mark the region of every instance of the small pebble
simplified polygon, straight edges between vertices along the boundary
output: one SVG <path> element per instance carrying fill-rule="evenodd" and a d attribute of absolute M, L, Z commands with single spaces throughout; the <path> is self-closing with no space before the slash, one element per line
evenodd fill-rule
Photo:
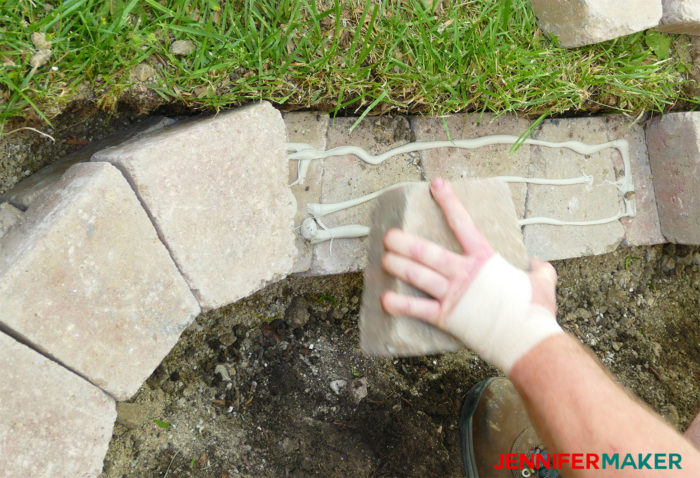
<path fill-rule="evenodd" d="M 229 333 L 223 335 L 219 337 L 219 342 L 223 345 L 227 347 L 231 346 L 232 344 L 236 342 L 237 338 L 233 333 Z"/>
<path fill-rule="evenodd" d="M 185 56 L 191 54 L 195 49 L 195 45 L 192 41 L 188 40 L 175 40 L 170 46 L 170 53 L 177 56 Z"/>
<path fill-rule="evenodd" d="M 343 379 L 339 379 L 337 380 L 331 381 L 329 385 L 331 389 L 336 395 L 340 396 L 342 392 L 345 388 L 347 385 L 347 381 Z"/>
<path fill-rule="evenodd" d="M 228 370 L 225 365 L 221 364 L 217 364 L 215 368 L 214 373 L 220 375 L 223 381 L 230 382 L 231 380 Z"/>
<path fill-rule="evenodd" d="M 363 399 L 367 397 L 368 393 L 368 382 L 366 377 L 354 379 L 351 383 L 351 391 L 354 403 L 359 404 Z"/>
<path fill-rule="evenodd" d="M 310 321 L 309 304 L 303 297 L 295 297 L 292 301 L 290 305 L 286 310 L 284 320 L 293 328 L 300 328 L 305 326 Z"/>

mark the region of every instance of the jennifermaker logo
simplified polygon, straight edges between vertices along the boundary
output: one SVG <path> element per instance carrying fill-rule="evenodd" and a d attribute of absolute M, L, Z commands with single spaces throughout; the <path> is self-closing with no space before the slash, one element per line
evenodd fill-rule
<path fill-rule="evenodd" d="M 617 453 L 611 454 L 579 453 L 539 454 L 541 453 L 527 454 L 508 453 L 500 455 L 500 462 L 493 467 L 498 470 L 507 469 L 529 469 L 533 470 L 544 469 L 560 469 L 569 465 L 573 470 L 586 469 L 613 469 L 617 470 L 642 469 L 666 470 L 681 469 L 681 454 L 668 453 L 626 454 L 622 455 Z"/>

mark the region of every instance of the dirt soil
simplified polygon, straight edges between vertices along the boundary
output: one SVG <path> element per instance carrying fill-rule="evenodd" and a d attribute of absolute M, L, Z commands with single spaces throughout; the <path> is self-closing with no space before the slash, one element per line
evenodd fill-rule
<path fill-rule="evenodd" d="M 118 405 L 119 416 L 104 467 L 103 478 L 134 477 L 172 477 L 389 476 L 393 477 L 462 476 L 457 420 L 462 397 L 476 383 L 499 372 L 468 352 L 409 359 L 379 359 L 365 356 L 358 347 L 357 319 L 362 291 L 362 276 L 354 274 L 319 278 L 291 277 L 231 306 L 201 315 L 133 399 Z M 700 248 L 666 245 L 642 248 L 621 248 L 611 254 L 554 263 L 561 277 L 558 290 L 560 323 L 594 351 L 617 379 L 680 430 L 684 430 L 700 408 Z M 0 193 L 53 159 L 106 135 L 133 120 L 137 113 L 128 109 L 115 116 L 89 114 L 89 118 L 79 110 L 67 112 L 56 124 L 65 125 L 53 132 L 55 144 L 27 130 L 0 140 Z"/>
<path fill-rule="evenodd" d="M 154 476 L 184 477 L 283 476 L 394 476 L 399 477 L 462 476 L 457 422 L 461 397 L 476 383 L 499 372 L 468 352 L 409 359 L 379 359 L 366 356 L 359 350 L 357 322 L 363 277 L 356 274 L 323 278 L 291 278 L 273 285 L 238 304 L 200 316 L 131 402 L 120 405 L 118 421 L 105 464 L 104 478 Z M 684 430 L 700 407 L 700 248 L 667 246 L 624 248 L 608 255 L 555 262 L 560 278 L 558 290 L 559 320 L 565 328 L 588 346 L 622 383 L 680 430 Z"/>

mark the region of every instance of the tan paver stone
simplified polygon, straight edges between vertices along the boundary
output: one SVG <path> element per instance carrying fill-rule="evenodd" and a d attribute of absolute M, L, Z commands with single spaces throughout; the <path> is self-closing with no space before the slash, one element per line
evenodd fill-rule
<path fill-rule="evenodd" d="M 530 0 L 541 27 L 545 32 L 556 36 L 563 47 L 574 47 L 602 42 L 657 26 L 662 17 L 662 7 L 661 0 Z"/>
<path fill-rule="evenodd" d="M 638 124 L 632 124 L 630 119 L 620 115 L 605 116 L 610 140 L 625 139 L 630 143 L 630 159 L 635 191 L 634 196 L 636 207 L 636 216 L 622 218 L 621 222 L 625 230 L 625 244 L 635 246 L 659 244 L 665 242 L 661 231 L 651 172 L 644 128 Z M 624 168 L 621 155 L 615 154 L 615 167 L 620 177 Z"/>
<path fill-rule="evenodd" d="M 388 159 L 379 165 L 367 164 L 355 156 L 342 156 L 326 158 L 323 162 L 322 204 L 340 202 L 368 194 L 399 182 L 421 180 L 419 156 L 414 154 L 405 154 Z M 405 118 L 366 118 L 350 133 L 350 129 L 357 118 L 337 118 L 331 122 L 328 137 L 328 149 L 348 145 L 360 146 L 374 155 L 412 141 L 409 123 Z M 367 262 L 367 238 L 361 239 L 336 239 L 315 245 L 312 267 L 309 273 L 315 275 L 335 274 L 362 270 Z M 356 224 L 368 226 L 370 222 L 370 212 L 374 202 L 370 201 L 361 205 L 321 217 L 322 224 L 329 228 L 351 224 Z"/>
<path fill-rule="evenodd" d="M 295 228 L 297 232 L 296 245 L 298 256 L 293 272 L 305 272 L 311 268 L 313 251 L 313 246 L 299 234 L 299 226 L 309 215 L 306 211 L 306 204 L 320 202 L 323 171 L 323 160 L 315 160 L 308 163 L 308 168 L 304 182 L 292 186 L 292 191 L 295 196 L 297 204 L 297 211 L 294 221 Z M 308 144 L 320 150 L 325 150 L 329 123 L 329 115 L 305 112 L 285 113 L 283 117 L 287 132 L 287 138 L 289 142 Z M 289 184 L 297 180 L 299 162 L 290 160 Z"/>
<path fill-rule="evenodd" d="M 624 209 L 617 187 L 613 183 L 616 179 L 615 170 L 616 150 L 609 149 L 587 156 L 562 148 L 532 147 L 532 176 L 547 178 L 568 178 L 580 176 L 584 173 L 594 177 L 593 185 L 550 186 L 529 184 L 526 217 L 546 217 L 569 221 L 590 221 L 614 216 Z M 524 229 L 525 244 L 530 255 L 546 260 L 553 260 L 605 253 L 614 250 L 624 238 L 624 230 L 619 220 L 608 224 L 584 226 L 527 225 Z M 556 142 L 574 140 L 592 144 L 608 142 L 608 131 L 604 117 L 578 118 L 545 121 L 532 137 L 536 139 Z"/>
<path fill-rule="evenodd" d="M 4 334 L 0 332 L 0 368 L 2 372 L 0 379 L 0 454 L 2 461 L 0 476 L 8 478 L 91 478 L 99 476 L 102 470 L 103 460 L 108 448 L 116 415 L 114 400 L 102 391 L 85 380 Z"/>
<path fill-rule="evenodd" d="M 651 121 L 646 129 L 651 168 L 662 233 L 669 241 L 682 244 L 700 244 L 700 111 L 690 113 L 671 113 Z"/>
<path fill-rule="evenodd" d="M 663 0 L 663 15 L 658 30 L 671 33 L 684 34 L 700 35 L 700 0 Z"/>
<path fill-rule="evenodd" d="M 7 201 L 19 208 L 26 210 L 45 189 L 57 181 L 72 165 L 82 162 L 89 161 L 93 154 L 105 148 L 113 146 L 133 138 L 137 138 L 161 129 L 174 123 L 174 119 L 163 117 L 152 117 L 136 123 L 103 139 L 92 143 L 68 155 L 41 169 L 19 183 L 11 190 L 0 196 L 0 202 Z"/>
<path fill-rule="evenodd" d="M 401 294 L 426 297 L 424 293 L 386 273 L 381 266 L 381 258 L 384 252 L 383 237 L 390 228 L 400 228 L 407 232 L 422 236 L 455 252 L 462 253 L 461 249 L 437 204 L 430 195 L 428 182 L 413 184 L 384 193 L 378 200 L 372 215 L 372 228 L 370 236 L 369 262 L 364 275 L 364 289 L 360 320 L 360 340 L 363 350 L 369 353 L 385 356 L 397 355 L 401 356 L 422 355 L 464 348 L 464 344 L 452 336 L 424 323 L 405 317 L 392 317 L 385 313 L 380 303 L 380 294 L 389 289 Z M 529 261 L 508 186 L 497 179 L 464 179 L 451 182 L 456 193 L 469 212 L 475 223 L 497 252 L 517 267 L 528 269 Z"/>
<path fill-rule="evenodd" d="M 131 397 L 175 344 L 180 334 L 199 312 L 199 307 L 126 180 L 117 169 L 106 163 L 82 163 L 74 166 L 24 213 L 21 221 L 0 239 L 0 326 L 13 332 L 37 349 L 84 376 L 119 400 Z"/>
<path fill-rule="evenodd" d="M 289 166 L 285 149 L 285 129 L 280 113 L 269 104 L 264 102 L 209 117 L 180 123 L 166 130 L 101 151 L 93 156 L 93 161 L 107 161 L 114 164 L 124 173 L 152 218 L 161 237 L 203 309 L 207 310 L 229 304 L 254 292 L 270 282 L 282 278 L 292 270 L 296 259 L 295 237 L 293 221 L 296 210 L 295 199 L 288 186 Z"/>
<path fill-rule="evenodd" d="M 22 211 L 8 203 L 4 203 L 0 202 L 0 238 L 15 224 L 21 219 Z"/>
<path fill-rule="evenodd" d="M 445 148 L 421 151 L 421 162 L 425 177 L 429 180 L 438 176 L 451 180 L 466 178 L 504 176 L 516 176 L 525 177 L 529 176 L 530 151 L 529 147 L 522 147 L 513 154 L 510 153 L 511 145 L 494 145 L 473 149 Z M 470 114 L 446 116 L 445 121 L 452 139 L 471 139 L 491 135 L 510 135 L 519 136 L 531 125 L 528 120 L 511 116 L 502 116 Z M 442 118 L 430 118 L 412 117 L 410 121 L 417 141 L 448 140 Z M 524 217 L 527 188 L 526 184 L 509 184 L 518 217 Z"/>

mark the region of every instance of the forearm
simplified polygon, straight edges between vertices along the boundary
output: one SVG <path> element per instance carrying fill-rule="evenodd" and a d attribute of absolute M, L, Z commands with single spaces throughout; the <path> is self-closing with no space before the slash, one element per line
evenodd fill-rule
<path fill-rule="evenodd" d="M 559 453 L 618 453 L 621 461 L 630 452 L 636 461 L 639 454 L 672 453 L 681 455 L 681 470 L 676 469 L 665 471 L 670 476 L 696 476 L 700 466 L 700 455 L 688 441 L 616 384 L 591 354 L 569 335 L 559 334 L 541 342 L 515 363 L 510 373 L 510 378 L 525 402 L 536 429 L 547 445 Z M 566 476 L 607 476 L 639 476 L 639 471 L 628 467 L 623 470 L 569 470 Z M 654 468 L 654 457 L 648 463 Z"/>

